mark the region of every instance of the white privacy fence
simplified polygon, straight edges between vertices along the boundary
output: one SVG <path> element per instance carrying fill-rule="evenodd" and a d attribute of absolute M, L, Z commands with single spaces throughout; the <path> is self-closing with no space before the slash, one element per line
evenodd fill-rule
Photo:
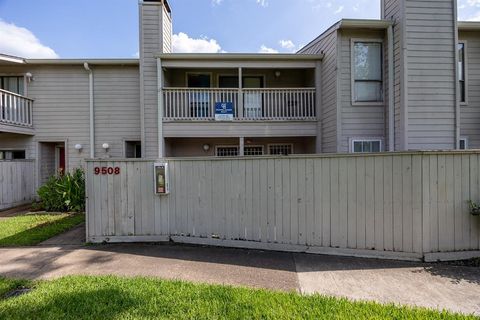
<path fill-rule="evenodd" d="M 14 93 L 0 89 L 0 123 L 10 124 L 29 127 L 33 127 L 33 100 L 20 95 Z"/>
<path fill-rule="evenodd" d="M 0 210 L 1 210 L 13 207 L 34 201 L 35 196 L 34 175 L 34 165 L 36 163 L 32 160 L 15 160 L 13 161 L 0 161 Z"/>
<path fill-rule="evenodd" d="M 451 153 L 413 153 L 357 155 L 304 156 L 221 159 L 212 158 L 196 159 L 167 159 L 170 170 L 170 195 L 160 196 L 154 195 L 153 161 L 87 161 L 87 235 L 89 241 L 155 241 L 171 239 L 176 241 L 253 248 L 364 255 L 416 259 L 441 253 L 480 250 L 480 218 L 470 215 L 467 200 L 480 200 L 480 158 L 478 153 Z M 95 168 L 118 168 L 118 174 L 94 175 Z"/>

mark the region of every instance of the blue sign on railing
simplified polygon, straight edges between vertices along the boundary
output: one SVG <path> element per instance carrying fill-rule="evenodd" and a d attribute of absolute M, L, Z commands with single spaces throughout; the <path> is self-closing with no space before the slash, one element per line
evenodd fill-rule
<path fill-rule="evenodd" d="M 233 109 L 233 103 L 231 102 L 217 102 L 215 105 L 215 120 L 218 121 L 233 121 L 233 114 L 234 116 Z"/>

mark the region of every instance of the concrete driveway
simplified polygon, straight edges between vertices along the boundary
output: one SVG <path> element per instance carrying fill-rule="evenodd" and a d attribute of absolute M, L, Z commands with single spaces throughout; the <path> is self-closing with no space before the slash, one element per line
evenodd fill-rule
<path fill-rule="evenodd" d="M 83 246 L 76 244 L 66 244 L 67 235 L 45 243 L 37 247 L 0 249 L 0 275 L 33 279 L 45 279 L 74 274 L 100 275 L 111 274 L 126 276 L 148 276 L 191 281 L 288 291 L 295 291 L 307 294 L 317 293 L 343 297 L 358 300 L 372 300 L 384 303 L 392 303 L 433 308 L 480 315 L 480 268 L 367 259 L 235 249 L 190 246 L 170 244 L 114 244 L 90 246 Z M 72 229 L 71 233 L 80 232 Z"/>

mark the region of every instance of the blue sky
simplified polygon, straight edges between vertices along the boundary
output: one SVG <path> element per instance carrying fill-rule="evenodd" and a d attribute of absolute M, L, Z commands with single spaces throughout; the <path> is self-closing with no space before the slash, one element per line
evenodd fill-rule
<path fill-rule="evenodd" d="M 378 19 L 380 15 L 380 0 L 169 0 L 172 8 L 176 49 L 181 51 L 246 52 L 292 52 L 307 43 L 341 18 L 369 18 Z M 29 57 L 57 57 L 66 58 L 87 57 L 92 58 L 117 57 L 130 58 L 138 52 L 138 0 L 0 0 L 0 52 Z M 459 20 L 480 20 L 480 0 L 459 0 Z"/>

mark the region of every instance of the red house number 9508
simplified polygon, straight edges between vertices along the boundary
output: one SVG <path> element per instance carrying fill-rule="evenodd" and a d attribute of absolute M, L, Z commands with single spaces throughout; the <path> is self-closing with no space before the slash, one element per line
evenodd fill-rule
<path fill-rule="evenodd" d="M 94 174 L 97 175 L 116 175 L 120 174 L 120 168 L 118 167 L 95 167 L 94 170 Z"/>

